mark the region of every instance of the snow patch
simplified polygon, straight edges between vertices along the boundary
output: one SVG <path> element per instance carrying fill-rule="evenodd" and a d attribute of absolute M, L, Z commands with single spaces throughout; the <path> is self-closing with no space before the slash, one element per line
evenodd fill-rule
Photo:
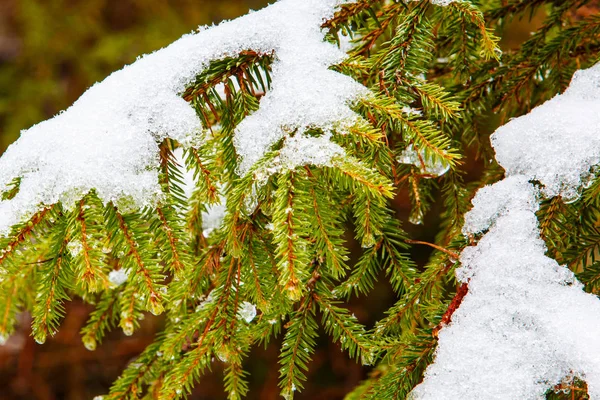
<path fill-rule="evenodd" d="M 203 235 L 207 237 L 215 230 L 221 227 L 227 213 L 226 202 L 225 198 L 221 196 L 221 203 L 208 206 L 206 211 L 202 213 L 202 223 Z"/>
<path fill-rule="evenodd" d="M 110 272 L 108 276 L 109 281 L 116 286 L 119 286 L 127 281 L 129 274 L 129 269 L 125 269 L 121 268 L 123 269 L 109 271 Z"/>
<path fill-rule="evenodd" d="M 568 201 L 579 197 L 581 186 L 589 180 L 591 167 L 600 163 L 600 64 L 589 69 L 576 72 L 569 87 L 564 93 L 553 98 L 524 116 L 514 119 L 497 130 L 492 136 L 492 143 L 495 149 L 498 162 L 505 168 L 507 175 L 521 174 L 532 180 L 537 180 L 543 185 L 542 192 L 549 197 L 560 195 Z"/>
<path fill-rule="evenodd" d="M 464 1 L 462 0 L 430 0 L 430 3 L 435 5 L 442 6 L 447 6 L 455 2 Z M 410 0 L 413 1 L 421 1 L 419 0 Z"/>
<path fill-rule="evenodd" d="M 256 307 L 255 305 L 249 302 L 246 301 L 241 304 L 237 314 L 238 319 L 246 321 L 248 323 L 252 322 L 252 321 L 256 316 L 257 312 Z"/>
<path fill-rule="evenodd" d="M 492 138 L 498 161 L 506 170 L 506 179 L 478 191 L 473 201 L 474 208 L 467 214 L 463 232 L 468 235 L 487 231 L 476 246 L 467 247 L 460 255 L 461 267 L 455 272 L 460 282 L 468 282 L 469 291 L 457 311 L 453 315 L 451 324 L 441 330 L 434 363 L 428 367 L 424 380 L 411 394 L 413 399 L 544 399 L 546 391 L 567 377 L 578 377 L 587 382 L 590 398 L 600 398 L 600 302 L 596 296 L 586 293 L 571 271 L 545 255 L 546 247 L 541 237 L 536 214 L 540 197 L 560 195 L 569 199 L 578 195 L 581 186 L 589 177 L 591 167 L 600 162 L 600 64 L 589 69 L 577 71 L 567 91 L 538 107 L 529 114 L 511 121 L 496 131 Z"/>

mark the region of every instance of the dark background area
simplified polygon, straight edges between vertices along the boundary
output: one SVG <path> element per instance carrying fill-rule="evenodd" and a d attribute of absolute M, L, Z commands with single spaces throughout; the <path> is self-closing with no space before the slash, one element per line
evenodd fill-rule
<path fill-rule="evenodd" d="M 236 17 L 266 4 L 267 0 L 0 0 L 0 154 L 17 138 L 20 130 L 46 119 L 69 106 L 90 86 L 126 64 L 133 62 L 137 56 L 161 48 L 198 26 Z M 30 321 L 28 315 L 22 315 L 19 330 L 0 350 L 0 400 L 7 399 L 89 399 L 105 393 L 126 365 L 149 344 L 162 325 L 161 318 L 148 315 L 133 337 L 125 337 L 118 328 L 93 352 L 86 350 L 81 342 L 79 332 L 92 308 L 75 299 L 67 308 L 67 315 L 58 334 L 44 345 L 37 345 L 30 336 Z M 370 370 L 351 361 L 322 331 L 318 349 L 310 366 L 306 388 L 297 399 L 342 399 Z M 251 389 L 249 399 L 278 399 L 278 343 L 274 342 L 270 347 L 254 349 L 247 363 L 250 376 Z M 381 279 L 368 298 L 352 299 L 349 306 L 361 322 L 370 327 L 396 299 L 385 279 Z M 202 379 L 190 399 L 224 399 L 220 365 Z M 414 239 L 432 241 L 437 228 L 436 213 L 434 209 L 423 225 L 415 226 L 405 222 L 405 226 Z M 505 49 L 514 46 L 527 37 L 534 28 L 528 20 L 512 24 L 504 44 Z M 410 206 L 406 194 L 401 193 L 394 202 L 399 217 L 406 222 Z M 422 265 L 429 255 L 429 248 L 421 246 L 413 250 L 414 259 Z"/>

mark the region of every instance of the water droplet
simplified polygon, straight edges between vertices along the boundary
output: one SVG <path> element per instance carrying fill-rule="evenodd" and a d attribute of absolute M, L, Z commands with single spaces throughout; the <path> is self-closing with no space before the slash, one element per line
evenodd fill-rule
<path fill-rule="evenodd" d="M 376 239 L 375 238 L 372 234 L 369 234 L 362 239 L 361 247 L 365 249 L 373 247 L 376 243 Z"/>
<path fill-rule="evenodd" d="M 134 329 L 134 325 L 132 321 L 128 320 L 122 323 L 122 329 L 123 333 L 127 336 L 129 336 L 133 335 Z"/>
<path fill-rule="evenodd" d="M 155 299 L 152 301 L 150 301 L 150 312 L 154 315 L 159 315 L 163 313 L 164 311 L 164 307 L 161 302 Z"/>
<path fill-rule="evenodd" d="M 82 341 L 86 349 L 90 351 L 94 351 L 96 349 L 97 343 L 95 339 L 95 338 L 85 335 L 82 339 Z"/>
<path fill-rule="evenodd" d="M 291 283 L 287 285 L 287 296 L 290 300 L 295 301 L 301 300 L 300 299 L 302 295 L 302 291 L 297 284 L 291 284 Z"/>
<path fill-rule="evenodd" d="M 410 223 L 415 225 L 419 225 L 423 224 L 423 215 L 421 211 L 420 210 L 416 210 L 411 213 L 409 220 Z"/>

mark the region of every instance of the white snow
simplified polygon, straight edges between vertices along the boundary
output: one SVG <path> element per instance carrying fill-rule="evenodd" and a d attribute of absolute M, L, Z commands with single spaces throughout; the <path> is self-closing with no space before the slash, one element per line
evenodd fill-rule
<path fill-rule="evenodd" d="M 561 195 L 569 199 L 577 195 L 581 185 L 588 179 L 591 167 L 600 161 L 600 65 L 577 72 L 568 90 L 525 115 L 510 122 L 499 129 L 492 138 L 498 161 L 506 170 L 506 179 L 478 191 L 473 201 L 474 208 L 467 214 L 463 233 L 475 234 L 487 231 L 476 246 L 466 248 L 460 256 L 461 266 L 456 273 L 460 282 L 468 282 L 469 291 L 447 327 L 441 329 L 434 363 L 428 367 L 423 383 L 414 389 L 411 396 L 415 399 L 544 399 L 546 391 L 566 378 L 576 376 L 586 381 L 591 400 L 600 398 L 600 303 L 596 296 L 585 293 L 571 271 L 545 255 L 546 247 L 540 235 L 536 213 L 540 197 Z M 543 185 L 540 190 L 533 182 Z"/>
<path fill-rule="evenodd" d="M 189 170 L 185 162 L 184 155 L 184 149 L 180 147 L 173 151 L 173 155 L 181 173 L 183 178 L 181 188 L 183 191 L 184 197 L 186 201 L 191 198 L 196 186 L 196 184 L 193 171 Z"/>
<path fill-rule="evenodd" d="M 297 135 L 287 138 L 285 145 L 279 154 L 281 165 L 283 168 L 292 170 L 301 165 L 331 166 L 333 160 L 337 157 L 342 157 L 346 154 L 342 147 L 330 141 L 331 133 L 327 133 L 318 137 L 312 137 L 304 135 Z"/>
<path fill-rule="evenodd" d="M 241 304 L 237 314 L 238 319 L 244 320 L 248 323 L 252 322 L 252 321 L 256 316 L 257 313 L 255 305 L 249 302 L 246 301 Z"/>
<path fill-rule="evenodd" d="M 221 195 L 220 198 L 220 203 L 207 206 L 206 211 L 201 212 L 203 236 L 208 237 L 211 232 L 220 227 L 226 215 L 226 197 Z M 173 152 L 177 164 L 181 167 L 181 171 L 183 174 L 183 183 L 182 188 L 184 192 L 185 199 L 189 200 L 191 197 L 195 188 L 195 183 L 193 171 L 187 169 L 183 155 L 183 148 L 178 148 Z"/>
<path fill-rule="evenodd" d="M 434 4 L 441 6 L 446 6 L 454 2 L 459 1 L 460 0 L 430 0 L 431 3 Z"/>
<path fill-rule="evenodd" d="M 76 240 L 71 240 L 67 245 L 67 249 L 70 253 L 72 257 L 75 257 L 79 255 L 83 249 L 83 245 L 80 241 Z"/>
<path fill-rule="evenodd" d="M 600 64 L 590 69 L 576 72 L 568 89 L 561 95 L 555 97 L 525 116 L 513 120 L 499 129 L 492 137 L 492 143 L 496 151 L 496 159 L 505 169 L 508 175 L 522 174 L 533 180 L 538 180 L 544 185 L 543 193 L 550 197 L 560 195 L 569 200 L 578 198 L 581 186 L 589 180 L 591 167 L 600 163 L 600 113 L 598 104 L 600 104 Z"/>
<path fill-rule="evenodd" d="M 220 197 L 221 203 L 208 206 L 206 211 L 202 213 L 202 222 L 203 236 L 208 237 L 213 230 L 220 228 L 225 218 L 227 211 L 225 199 L 224 197 Z"/>
<path fill-rule="evenodd" d="M 326 132 L 324 135 L 314 137 L 299 133 L 294 136 L 287 137 L 282 148 L 277 156 L 263 167 L 255 171 L 255 178 L 258 184 L 261 185 L 266 182 L 267 178 L 272 175 L 287 170 L 292 170 L 299 166 L 306 165 L 312 165 L 321 167 L 326 166 L 333 166 L 336 160 L 343 157 L 346 153 L 342 147 L 331 141 L 331 132 Z"/>
<path fill-rule="evenodd" d="M 442 6 L 447 6 L 452 3 L 462 1 L 464 0 L 430 0 L 430 3 L 435 5 Z M 410 0 L 413 1 L 421 1 L 419 0 Z"/>
<path fill-rule="evenodd" d="M 61 202 L 68 207 L 93 188 L 104 202 L 114 201 L 124 210 L 156 205 L 162 197 L 158 180 L 158 144 L 167 136 L 185 145 L 201 144 L 207 132 L 193 110 L 180 96 L 187 84 L 214 60 L 237 55 L 246 49 L 263 54 L 275 52 L 275 60 L 272 66 L 272 90 L 262 98 L 259 110 L 242 121 L 235 133 L 234 142 L 240 158 L 239 172 L 243 174 L 276 142 L 290 133 L 302 134 L 307 128 L 342 131 L 359 118 L 350 108 L 351 103 L 368 92 L 366 88 L 348 77 L 330 70 L 330 66 L 343 60 L 346 54 L 334 45 L 325 42 L 320 26 L 324 20 L 332 17 L 341 0 L 281 0 L 273 5 L 235 20 L 186 35 L 166 48 L 141 58 L 92 87 L 64 112 L 25 131 L 0 159 L 0 190 L 5 190 L 14 178 L 21 177 L 20 191 L 12 200 L 0 202 L 0 234 L 7 234 L 11 226 L 28 217 L 45 205 Z"/>
<path fill-rule="evenodd" d="M 127 269 L 122 268 L 118 270 L 113 270 L 109 272 L 108 278 L 111 283 L 117 286 L 118 286 L 126 282 L 130 271 Z"/>

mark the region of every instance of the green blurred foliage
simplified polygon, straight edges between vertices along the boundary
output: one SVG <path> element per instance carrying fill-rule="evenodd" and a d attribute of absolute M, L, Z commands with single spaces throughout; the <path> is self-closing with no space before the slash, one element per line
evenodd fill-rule
<path fill-rule="evenodd" d="M 72 104 L 88 87 L 124 65 L 133 62 L 137 56 L 160 48 L 199 26 L 235 17 L 265 5 L 267 0 L 22 0 L 0 0 L 0 153 L 17 138 L 21 130 L 48 118 Z"/>

